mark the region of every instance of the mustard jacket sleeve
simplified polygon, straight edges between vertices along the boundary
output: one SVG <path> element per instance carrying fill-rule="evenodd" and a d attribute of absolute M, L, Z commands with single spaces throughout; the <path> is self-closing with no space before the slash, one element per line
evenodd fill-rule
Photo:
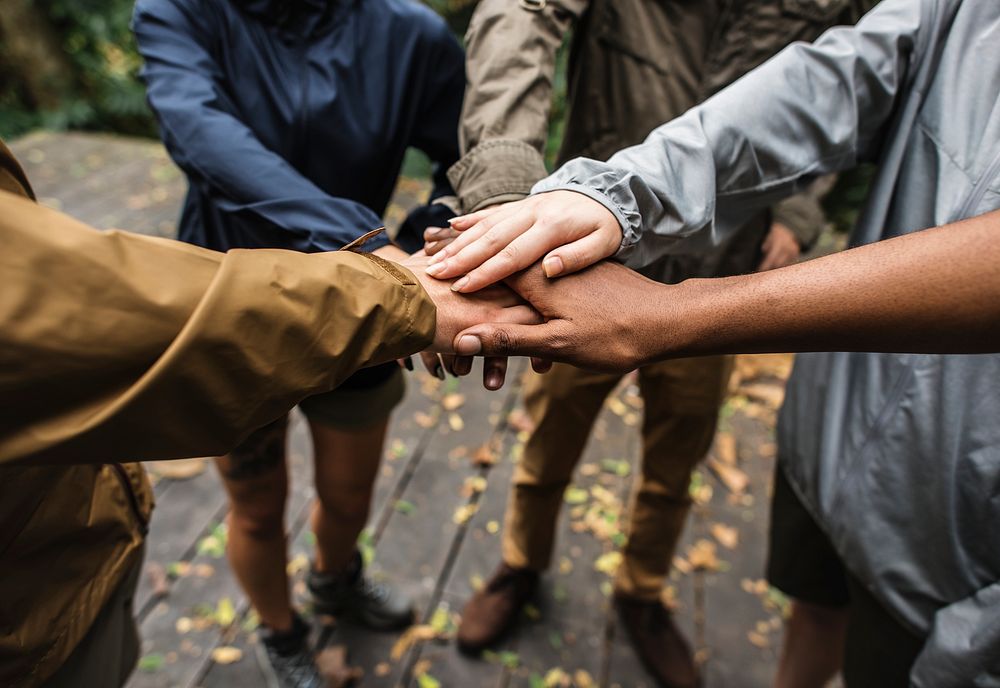
<path fill-rule="evenodd" d="M 552 103 L 557 51 L 565 36 L 589 5 L 589 0 L 550 0 L 544 2 L 505 0 L 482 0 L 476 8 L 466 36 L 466 57 L 467 84 L 460 125 L 460 146 L 463 157 L 449 169 L 448 176 L 466 212 L 489 205 L 518 199 L 528 194 L 535 183 L 547 175 L 543 155 Z"/>
<path fill-rule="evenodd" d="M 14 195 L 0 192 L 0 389 L 0 462 L 73 463 L 157 459 L 223 453 L 307 396 L 332 389 L 357 368 L 390 360 L 424 348 L 432 340 L 436 316 L 434 304 L 409 272 L 382 260 L 348 252 L 309 255 L 281 250 L 243 250 L 222 254 L 176 242 L 114 231 L 101 232 Z"/>

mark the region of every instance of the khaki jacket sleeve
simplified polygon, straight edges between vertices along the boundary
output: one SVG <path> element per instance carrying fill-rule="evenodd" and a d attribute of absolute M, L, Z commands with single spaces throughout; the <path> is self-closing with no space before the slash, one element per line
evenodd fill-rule
<path fill-rule="evenodd" d="M 73 463 L 172 458 L 225 453 L 257 428 L 278 417 L 306 396 L 331 390 L 356 369 L 421 350 L 432 341 L 436 315 L 433 303 L 410 273 L 388 262 L 348 252 L 309 255 L 283 250 L 238 250 L 223 254 L 171 241 L 114 231 L 101 232 L 26 200 L 0 191 L 0 281 L 0 462 Z"/>
<path fill-rule="evenodd" d="M 828 224 L 822 205 L 822 199 L 832 188 L 836 181 L 837 175 L 826 175 L 813 181 L 805 191 L 781 201 L 773 207 L 773 221 L 782 224 L 792 231 L 803 250 L 809 250 L 814 244 Z"/>
<path fill-rule="evenodd" d="M 464 101 L 460 129 L 461 159 L 450 168 L 448 176 L 466 212 L 489 205 L 518 199 L 527 195 L 534 183 L 546 176 L 543 156 L 553 95 L 556 54 L 567 32 L 588 6 L 588 0 L 482 0 L 475 10 L 466 37 L 468 83 Z"/>

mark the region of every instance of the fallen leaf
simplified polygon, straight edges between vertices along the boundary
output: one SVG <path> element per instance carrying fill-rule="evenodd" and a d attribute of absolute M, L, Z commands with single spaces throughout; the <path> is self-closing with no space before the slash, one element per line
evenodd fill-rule
<path fill-rule="evenodd" d="M 179 617 L 175 623 L 175 629 L 178 634 L 185 634 L 191 631 L 193 627 L 193 623 L 191 617 Z"/>
<path fill-rule="evenodd" d="M 494 535 L 498 533 L 500 529 L 500 525 L 498 521 L 494 520 L 490 520 L 486 525 L 486 531 L 492 535 Z"/>
<path fill-rule="evenodd" d="M 375 676 L 379 677 L 383 677 L 388 675 L 391 671 L 391 665 L 387 662 L 379 662 L 374 668 L 373 672 Z"/>
<path fill-rule="evenodd" d="M 422 659 L 414 665 L 413 674 L 415 677 L 419 677 L 423 675 L 428 673 L 432 665 L 432 661 L 428 659 Z"/>
<path fill-rule="evenodd" d="M 166 597 L 170 591 L 170 582 L 166 571 L 163 566 L 156 562 L 147 562 L 146 567 L 147 575 L 151 583 L 152 595 L 156 598 Z"/>
<path fill-rule="evenodd" d="M 145 464 L 152 474 L 160 478 L 184 480 L 194 477 L 204 472 L 209 462 L 209 458 L 190 458 L 184 459 L 146 462 Z"/>
<path fill-rule="evenodd" d="M 785 394 L 784 384 L 754 383 L 756 384 L 742 385 L 740 388 L 740 392 L 747 397 L 761 403 L 770 409 L 774 410 L 778 409 L 782 405 Z"/>
<path fill-rule="evenodd" d="M 737 465 L 737 448 L 736 439 L 731 433 L 720 431 L 716 436 L 715 455 L 718 460 L 724 464 L 731 466 Z"/>
<path fill-rule="evenodd" d="M 723 546 L 731 550 L 737 547 L 739 539 L 739 532 L 736 528 L 720 523 L 713 523 L 710 529 L 712 536 Z"/>
<path fill-rule="evenodd" d="M 618 398 L 613 396 L 608 398 L 607 403 L 608 408 L 616 415 L 620 417 L 629 412 L 628 407 Z"/>
<path fill-rule="evenodd" d="M 230 597 L 223 597 L 218 601 L 215 612 L 215 621 L 221 627 L 227 627 L 232 624 L 235 619 L 236 613 L 234 605 Z"/>
<path fill-rule="evenodd" d="M 417 507 L 411 502 L 399 498 L 394 504 L 394 510 L 397 512 L 407 516 L 413 514 Z"/>
<path fill-rule="evenodd" d="M 432 626 L 426 624 L 410 626 L 395 642 L 390 652 L 390 656 L 393 661 L 399 661 L 411 646 L 417 643 L 433 639 L 437 637 L 437 633 Z"/>
<path fill-rule="evenodd" d="M 601 472 L 601 467 L 595 463 L 586 463 L 581 466 L 579 471 L 582 476 L 587 477 L 591 477 L 596 475 Z"/>
<path fill-rule="evenodd" d="M 664 607 L 670 610 L 675 610 L 680 606 L 677 598 L 677 591 L 675 587 L 671 585 L 667 585 L 661 589 L 660 600 Z"/>
<path fill-rule="evenodd" d="M 729 491 L 735 494 L 741 494 L 745 491 L 749 484 L 749 479 L 745 472 L 734 466 L 724 464 L 714 458 L 710 458 L 707 462 L 708 467 L 712 470 Z"/>
<path fill-rule="evenodd" d="M 221 646 L 214 649 L 211 654 L 211 658 L 216 664 L 227 665 L 240 661 L 244 655 L 240 648 L 229 646 Z"/>
<path fill-rule="evenodd" d="M 482 476 L 471 476 L 465 479 L 461 492 L 462 496 L 467 498 L 485 491 L 487 484 L 486 478 Z"/>
<path fill-rule="evenodd" d="M 194 575 L 200 578 L 208 578 L 215 574 L 215 567 L 206 563 L 198 563 L 190 570 Z"/>
<path fill-rule="evenodd" d="M 574 682 L 577 688 L 593 688 L 596 684 L 591 675 L 585 670 L 580 669 L 575 671 L 573 677 Z"/>
<path fill-rule="evenodd" d="M 419 427 L 427 429 L 433 427 L 436 423 L 436 418 L 428 413 L 422 412 L 416 412 L 414 415 L 414 421 Z"/>
<path fill-rule="evenodd" d="M 461 416 L 456 413 L 450 413 L 448 417 L 448 422 L 449 426 L 452 430 L 456 432 L 460 431 L 465 427 L 464 422 Z"/>
<path fill-rule="evenodd" d="M 289 561 L 286 567 L 286 571 L 289 576 L 294 576 L 301 572 L 306 570 L 309 566 L 309 559 L 305 554 L 300 553 Z"/>
<path fill-rule="evenodd" d="M 692 572 L 693 568 L 690 562 L 680 556 L 675 556 L 672 563 L 673 567 L 683 574 L 688 574 Z"/>
<path fill-rule="evenodd" d="M 165 659 L 163 655 L 158 653 L 153 653 L 142 657 L 138 662 L 137 667 L 140 671 L 148 673 L 158 671 L 165 664 Z"/>
<path fill-rule="evenodd" d="M 466 504 L 456 509 L 453 515 L 453 522 L 457 525 L 462 525 L 468 522 L 478 510 L 478 504 Z"/>
<path fill-rule="evenodd" d="M 747 635 L 749 642 L 758 648 L 765 649 L 770 646 L 770 642 L 767 637 L 754 631 L 749 631 Z"/>
<path fill-rule="evenodd" d="M 446 411 L 453 411 L 461 407 L 465 403 L 466 397 L 462 394 L 456 393 L 446 394 L 442 400 L 442 405 Z"/>
<path fill-rule="evenodd" d="M 557 667 L 549 670 L 546 674 L 543 679 L 544 686 L 547 688 L 567 688 L 570 684 L 570 676 L 561 668 Z"/>
<path fill-rule="evenodd" d="M 559 568 L 558 566 L 559 573 L 565 575 L 570 573 L 573 569 L 573 561 L 566 557 L 561 557 L 559 563 Z"/>
<path fill-rule="evenodd" d="M 614 575 L 621 563 L 623 558 L 621 553 L 617 551 L 612 551 L 604 554 L 597 558 L 594 563 L 594 569 L 609 576 Z"/>
<path fill-rule="evenodd" d="M 696 570 L 705 570 L 716 571 L 722 568 L 716 554 L 716 547 L 714 543 L 705 539 L 700 539 L 689 548 L 687 554 L 687 558 L 691 565 Z"/>
<path fill-rule="evenodd" d="M 429 674 L 425 673 L 417 677 L 418 688 L 441 688 L 441 682 Z"/>
<path fill-rule="evenodd" d="M 535 426 L 534 423 L 526 411 L 520 408 L 517 408 L 510 411 L 507 417 L 507 422 L 508 426 L 517 432 L 532 432 Z"/>
<path fill-rule="evenodd" d="M 454 461 L 463 458 L 469 454 L 468 447 L 463 445 L 459 445 L 454 448 L 449 452 L 448 456 L 449 460 Z"/>
<path fill-rule="evenodd" d="M 342 645 L 331 645 L 316 653 L 314 660 L 317 670 L 325 682 L 325 688 L 346 688 L 361 680 L 364 675 L 363 668 L 349 665 L 347 658 L 347 648 Z"/>
<path fill-rule="evenodd" d="M 574 486 L 568 486 L 564 494 L 564 499 L 566 503 L 573 505 L 585 503 L 588 500 L 589 494 L 587 490 Z"/>
<path fill-rule="evenodd" d="M 496 454 L 488 444 L 484 444 L 478 448 L 473 457 L 473 464 L 477 466 L 491 466 L 495 464 L 497 460 Z"/>

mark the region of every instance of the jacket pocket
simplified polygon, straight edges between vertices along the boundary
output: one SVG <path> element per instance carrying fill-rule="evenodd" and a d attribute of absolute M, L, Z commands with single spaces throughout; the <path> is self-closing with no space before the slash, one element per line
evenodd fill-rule
<path fill-rule="evenodd" d="M 809 20 L 826 24 L 835 20 L 847 7 L 851 0 L 782 0 L 783 11 L 787 14 Z"/>

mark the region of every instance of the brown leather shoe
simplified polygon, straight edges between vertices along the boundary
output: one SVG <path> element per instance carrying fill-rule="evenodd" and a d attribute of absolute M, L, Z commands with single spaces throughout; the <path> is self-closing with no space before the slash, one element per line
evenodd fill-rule
<path fill-rule="evenodd" d="M 662 688 L 700 688 L 701 680 L 689 645 L 675 624 L 671 612 L 658 600 L 642 600 L 615 594 L 614 602 L 623 625 L 627 631 L 634 648 L 648 671 Z"/>
<path fill-rule="evenodd" d="M 458 648 L 465 653 L 476 654 L 500 640 L 516 621 L 521 610 L 537 589 L 539 574 L 531 570 L 514 568 L 502 563 L 493 576 L 466 604 L 463 610 L 456 638 Z"/>

